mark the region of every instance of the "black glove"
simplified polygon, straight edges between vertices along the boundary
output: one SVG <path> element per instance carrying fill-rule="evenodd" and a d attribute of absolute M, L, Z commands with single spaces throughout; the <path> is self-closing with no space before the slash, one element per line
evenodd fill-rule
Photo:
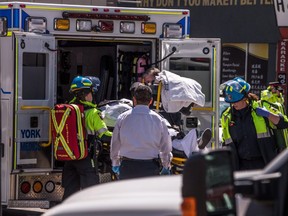
<path fill-rule="evenodd" d="M 176 136 L 176 139 L 183 139 L 185 136 L 184 132 L 180 131 Z"/>

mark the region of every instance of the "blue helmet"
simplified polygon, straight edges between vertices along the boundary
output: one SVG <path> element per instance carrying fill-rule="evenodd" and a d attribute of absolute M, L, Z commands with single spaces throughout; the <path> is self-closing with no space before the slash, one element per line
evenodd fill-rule
<path fill-rule="evenodd" d="M 249 83 L 248 83 L 243 79 L 240 77 L 235 77 L 233 80 L 237 81 L 239 84 L 243 86 L 243 90 L 247 93 L 246 94 L 250 91 L 251 87 Z"/>
<path fill-rule="evenodd" d="M 223 94 L 225 102 L 229 103 L 233 103 L 237 102 L 241 100 L 247 95 L 251 88 L 250 83 L 249 85 L 246 81 L 239 77 L 236 77 L 232 80 L 230 80 L 222 84 L 221 84 L 220 88 L 223 92 Z"/>
<path fill-rule="evenodd" d="M 92 81 L 89 79 L 85 77 L 79 76 L 78 76 L 74 78 L 71 84 L 70 88 L 70 92 L 75 92 L 79 90 L 90 89 L 92 88 Z"/>
<path fill-rule="evenodd" d="M 97 92 L 100 86 L 101 82 L 99 78 L 94 76 L 85 76 L 85 78 L 88 78 L 92 83 L 92 92 L 95 93 Z"/>

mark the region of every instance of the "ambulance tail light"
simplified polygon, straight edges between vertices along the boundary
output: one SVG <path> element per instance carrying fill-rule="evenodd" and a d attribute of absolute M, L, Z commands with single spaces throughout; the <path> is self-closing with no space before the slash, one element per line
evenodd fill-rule
<path fill-rule="evenodd" d="M 7 28 L 8 30 L 7 25 L 7 18 L 5 17 L 0 17 L 0 36 L 7 36 Z"/>
<path fill-rule="evenodd" d="M 55 18 L 54 21 L 54 28 L 55 30 L 64 31 L 68 31 L 70 27 L 70 23 L 69 19 Z"/>
<path fill-rule="evenodd" d="M 28 32 L 32 32 L 42 34 L 46 33 L 47 26 L 47 22 L 46 18 L 42 17 L 27 17 L 26 20 L 25 25 L 26 23 L 26 31 Z"/>
<path fill-rule="evenodd" d="M 76 23 L 76 30 L 79 31 L 86 32 L 90 32 L 92 29 L 92 21 L 90 20 L 77 20 Z"/>
<path fill-rule="evenodd" d="M 120 22 L 120 32 L 123 33 L 134 33 L 135 31 L 135 23 L 133 22 Z"/>
<path fill-rule="evenodd" d="M 39 181 L 35 181 L 33 185 L 33 191 L 36 193 L 40 193 L 41 192 L 43 188 L 43 184 Z"/>
<path fill-rule="evenodd" d="M 31 184 L 29 182 L 25 181 L 23 182 L 22 183 L 20 187 L 20 189 L 23 194 L 28 194 L 26 193 L 30 192 L 31 188 Z"/>
<path fill-rule="evenodd" d="M 182 28 L 183 28 L 181 24 L 177 24 L 165 23 L 163 26 L 163 34 L 164 38 L 180 38 L 184 37 L 182 35 Z"/>
<path fill-rule="evenodd" d="M 143 34 L 155 34 L 156 32 L 156 23 L 142 23 L 141 28 L 142 35 Z"/>
<path fill-rule="evenodd" d="M 54 192 L 55 188 L 56 187 L 54 182 L 51 181 L 47 181 L 45 185 L 45 190 L 47 193 L 51 193 Z"/>

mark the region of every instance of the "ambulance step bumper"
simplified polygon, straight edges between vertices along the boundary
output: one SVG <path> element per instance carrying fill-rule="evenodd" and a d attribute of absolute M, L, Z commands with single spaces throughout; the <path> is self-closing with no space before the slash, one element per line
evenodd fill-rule
<path fill-rule="evenodd" d="M 112 178 L 110 173 L 99 173 L 99 177 L 100 183 L 104 183 L 109 182 L 111 181 L 111 177 Z"/>
<path fill-rule="evenodd" d="M 8 208 L 39 208 L 46 209 L 50 208 L 50 202 L 47 200 L 9 200 L 8 203 Z"/>

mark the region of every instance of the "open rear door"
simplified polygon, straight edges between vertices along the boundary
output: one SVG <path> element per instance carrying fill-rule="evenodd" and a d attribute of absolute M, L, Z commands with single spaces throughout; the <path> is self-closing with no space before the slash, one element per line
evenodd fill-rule
<path fill-rule="evenodd" d="M 33 33 L 20 33 L 15 35 L 15 55 L 17 60 L 15 64 L 15 110 L 14 157 L 13 169 L 14 173 L 20 172 L 38 172 L 52 169 L 52 152 L 50 123 L 50 110 L 54 103 L 55 87 L 56 54 L 55 47 L 55 39 L 51 36 L 38 35 Z"/>
<path fill-rule="evenodd" d="M 161 62 L 161 69 L 170 71 L 181 76 L 194 79 L 202 85 L 202 91 L 205 95 L 205 103 L 204 107 L 193 107 L 191 115 L 188 116 L 182 115 L 184 131 L 188 131 L 198 123 L 198 131 L 201 132 L 206 128 L 211 128 L 213 133 L 212 147 L 218 147 L 219 143 L 219 114 L 218 110 L 219 104 L 219 93 L 220 71 L 220 65 L 221 43 L 220 39 L 186 39 L 178 40 L 172 39 L 164 39 L 160 41 L 161 46 L 160 53 L 160 59 L 166 59 Z"/>
<path fill-rule="evenodd" d="M 0 154 L 1 162 L 1 197 L 2 205 L 7 205 L 9 197 L 10 179 L 9 177 L 11 172 L 12 166 L 11 162 L 12 160 L 12 147 L 11 143 L 12 139 L 13 115 L 13 89 L 14 85 L 13 78 L 14 80 L 13 71 L 14 65 L 12 48 L 11 37 L 0 37 L 0 96 L 1 104 L 0 108 L 1 136 L 0 134 L 1 142 L 1 156 Z"/>

